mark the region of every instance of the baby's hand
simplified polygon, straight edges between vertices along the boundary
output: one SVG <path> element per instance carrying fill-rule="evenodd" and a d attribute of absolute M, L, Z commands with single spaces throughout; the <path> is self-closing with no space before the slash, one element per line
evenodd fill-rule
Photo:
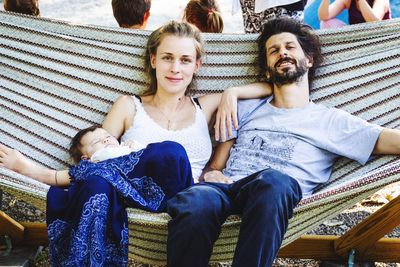
<path fill-rule="evenodd" d="M 132 149 L 135 147 L 135 144 L 138 143 L 133 140 L 129 140 L 127 141 L 126 141 L 122 144 L 125 146 L 127 146 Z"/>
<path fill-rule="evenodd" d="M 125 146 L 129 147 L 132 151 L 136 151 L 135 152 L 143 149 L 147 147 L 145 146 L 139 142 L 134 140 L 128 140 L 124 142 L 123 141 L 122 145 Z"/>

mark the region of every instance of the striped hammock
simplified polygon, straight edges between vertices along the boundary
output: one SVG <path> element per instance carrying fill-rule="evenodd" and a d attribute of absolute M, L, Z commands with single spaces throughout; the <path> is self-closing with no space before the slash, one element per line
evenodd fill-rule
<path fill-rule="evenodd" d="M 78 130 L 102 121 L 109 108 L 118 95 L 140 93 L 149 85 L 143 66 L 146 40 L 150 32 L 91 26 L 76 25 L 54 20 L 0 12 L 0 143 L 17 149 L 34 161 L 51 168 L 68 168 L 67 147 L 72 137 Z M 324 64 L 317 70 L 311 93 L 313 101 L 340 108 L 373 123 L 396 129 L 400 124 L 400 19 L 375 23 L 362 24 L 335 30 L 317 31 L 323 44 Z M 374 157 L 365 167 L 345 159 L 339 160 L 335 165 L 331 179 L 313 195 L 302 200 L 290 222 L 283 246 L 293 241 L 310 229 L 366 197 L 386 185 L 400 180 L 400 162 L 399 157 Z M 232 34 L 205 34 L 207 56 L 194 84 L 195 94 L 219 92 L 228 87 L 257 81 L 257 59 L 256 35 Z M 130 227 L 130 241 L 129 256 L 139 262 L 160 265 L 166 263 L 167 214 L 155 214 L 128 208 Z M 0 188 L 44 210 L 47 186 L 0 167 Z M 221 235 L 214 248 L 212 262 L 231 261 L 241 220 L 236 216 L 232 216 L 225 222 Z"/>

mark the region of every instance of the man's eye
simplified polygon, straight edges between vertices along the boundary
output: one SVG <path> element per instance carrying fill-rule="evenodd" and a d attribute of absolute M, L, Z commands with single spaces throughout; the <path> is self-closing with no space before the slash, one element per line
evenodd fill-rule
<path fill-rule="evenodd" d="M 172 57 L 170 56 L 164 56 L 162 59 L 166 61 L 172 61 Z"/>
<path fill-rule="evenodd" d="M 181 63 L 188 64 L 192 62 L 191 59 L 187 58 L 185 58 L 181 60 L 183 62 Z"/>

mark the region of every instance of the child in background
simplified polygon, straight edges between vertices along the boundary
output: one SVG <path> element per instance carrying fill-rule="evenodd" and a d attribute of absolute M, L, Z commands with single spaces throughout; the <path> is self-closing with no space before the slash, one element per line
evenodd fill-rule
<path fill-rule="evenodd" d="M 112 6 L 113 14 L 120 27 L 124 28 L 135 29 L 140 29 L 144 30 L 147 26 L 147 22 L 150 16 L 151 0 L 112 0 L 111 2 Z"/>
<path fill-rule="evenodd" d="M 187 5 L 184 11 L 183 21 L 185 21 L 195 25 L 201 32 L 214 33 L 221 33 L 223 30 L 223 21 L 220 9 L 216 0 L 190 0 Z"/>
<path fill-rule="evenodd" d="M 320 25 L 321 28 L 337 28 L 345 25 L 345 23 L 335 18 L 343 9 L 348 9 L 349 24 L 354 24 L 391 19 L 390 4 L 389 0 L 336 0 L 332 3 L 328 0 L 322 0 L 318 12 L 319 18 L 321 22 Z"/>
<path fill-rule="evenodd" d="M 4 8 L 7 12 L 8 11 L 25 14 L 35 16 L 39 16 L 40 14 L 39 6 L 38 4 L 38 0 L 4 0 Z"/>

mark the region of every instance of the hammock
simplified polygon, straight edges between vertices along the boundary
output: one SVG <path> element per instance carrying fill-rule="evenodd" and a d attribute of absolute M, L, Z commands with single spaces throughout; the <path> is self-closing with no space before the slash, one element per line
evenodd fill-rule
<path fill-rule="evenodd" d="M 144 72 L 144 49 L 149 32 L 92 26 L 75 25 L 59 21 L 0 12 L 0 143 L 17 149 L 33 160 L 48 167 L 58 169 L 68 167 L 67 148 L 71 138 L 78 130 L 102 121 L 109 108 L 118 95 L 139 93 L 147 88 L 148 82 Z M 324 64 L 317 70 L 311 91 L 311 97 L 315 102 L 343 109 L 370 122 L 391 128 L 400 127 L 400 19 L 374 23 L 361 24 L 336 30 L 317 31 L 323 44 Z M 320 187 L 315 194 L 302 200 L 296 209 L 283 243 L 283 247 L 327 219 L 365 198 L 382 187 L 400 179 L 400 162 L 398 157 L 374 157 L 367 165 L 361 166 L 353 161 L 342 159 L 337 162 L 329 182 Z M 204 34 L 207 55 L 194 83 L 195 94 L 219 92 L 228 87 L 255 82 L 257 78 L 256 60 L 257 56 L 256 35 L 226 34 Z M 130 239 L 129 256 L 139 262 L 151 264 L 165 264 L 168 214 L 153 214 L 138 210 L 128 209 L 130 225 Z M 0 167 L 0 188 L 44 210 L 47 186 Z M 241 220 L 236 216 L 231 216 L 224 225 L 222 233 L 214 248 L 212 262 L 231 261 Z"/>

